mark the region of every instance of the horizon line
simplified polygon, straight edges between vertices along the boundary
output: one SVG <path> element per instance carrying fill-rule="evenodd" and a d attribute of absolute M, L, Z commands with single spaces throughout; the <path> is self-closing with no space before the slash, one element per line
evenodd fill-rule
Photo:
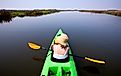
<path fill-rule="evenodd" d="M 50 9 L 63 10 L 121 10 L 121 9 L 113 8 L 101 9 L 92 9 L 80 8 L 0 8 L 0 10 L 4 10 L 2 9 L 9 10 L 39 10 Z"/>

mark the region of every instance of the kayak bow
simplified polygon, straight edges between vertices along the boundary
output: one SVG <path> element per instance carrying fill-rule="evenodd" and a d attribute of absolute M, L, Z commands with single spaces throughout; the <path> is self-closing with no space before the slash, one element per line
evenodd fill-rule
<path fill-rule="evenodd" d="M 41 75 L 39 76 L 78 76 L 77 73 L 76 67 L 73 56 L 69 56 L 69 62 L 62 63 L 56 62 L 51 61 L 51 54 L 52 56 L 51 52 L 52 53 L 51 49 L 51 45 L 55 44 L 54 43 L 55 38 L 64 32 L 60 29 L 59 30 L 52 41 L 52 42 L 49 49 L 48 49 L 44 64 L 43 65 L 42 72 L 41 70 Z M 70 48 L 69 53 L 70 54 L 72 54 L 72 50 Z"/>

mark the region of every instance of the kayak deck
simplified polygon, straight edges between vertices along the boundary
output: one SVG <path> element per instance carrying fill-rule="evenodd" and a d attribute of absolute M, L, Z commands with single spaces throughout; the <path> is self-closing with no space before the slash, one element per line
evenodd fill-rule
<path fill-rule="evenodd" d="M 69 62 L 62 63 L 56 62 L 51 61 L 51 57 L 52 53 L 51 55 L 52 52 L 50 48 L 49 49 L 46 57 L 42 71 L 40 76 L 77 76 L 77 73 L 75 63 L 73 57 L 74 56 L 69 56 Z M 63 33 L 63 32 L 60 28 L 59 30 L 55 36 L 51 44 L 51 45 L 54 44 L 54 40 L 58 35 Z M 69 54 L 72 54 L 71 49 L 69 50 Z"/>

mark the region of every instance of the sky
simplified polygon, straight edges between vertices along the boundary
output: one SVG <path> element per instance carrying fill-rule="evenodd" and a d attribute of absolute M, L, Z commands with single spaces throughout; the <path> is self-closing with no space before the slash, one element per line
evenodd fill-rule
<path fill-rule="evenodd" d="M 0 9 L 53 9 L 51 8 L 56 9 L 121 9 L 121 0 L 0 0 Z"/>

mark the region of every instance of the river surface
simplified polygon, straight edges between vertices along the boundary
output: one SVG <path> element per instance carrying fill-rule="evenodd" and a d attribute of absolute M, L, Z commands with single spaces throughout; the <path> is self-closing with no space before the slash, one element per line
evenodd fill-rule
<path fill-rule="evenodd" d="M 121 74 L 121 22 L 121 17 L 111 16 L 113 15 L 97 14 L 90 13 L 70 12 L 59 12 L 61 13 L 56 13 L 48 15 L 41 16 L 35 17 L 22 17 L 24 18 L 17 17 L 12 19 L 12 21 L 5 23 L 0 23 L 0 76 L 39 76 L 43 61 L 41 60 L 45 57 L 47 50 L 34 51 L 28 47 L 27 42 L 34 42 L 43 46 L 47 48 L 49 48 L 50 43 L 52 39 L 60 27 L 61 28 L 70 36 L 69 42 L 74 54 L 83 57 L 87 56 L 93 58 L 106 61 L 106 64 L 104 65 L 99 64 L 84 60 L 85 59 L 75 58 L 75 59 L 79 76 L 120 76 Z"/>

